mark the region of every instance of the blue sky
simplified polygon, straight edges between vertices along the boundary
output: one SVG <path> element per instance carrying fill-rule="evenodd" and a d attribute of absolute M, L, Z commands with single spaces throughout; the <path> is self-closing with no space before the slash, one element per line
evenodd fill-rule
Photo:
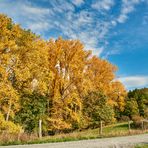
<path fill-rule="evenodd" d="M 18 23 L 24 28 L 30 29 L 34 32 L 40 35 L 45 39 L 54 38 L 61 36 L 66 39 L 77 39 L 81 40 L 84 44 L 86 50 L 90 49 L 93 50 L 93 54 L 108 60 L 112 63 L 118 66 L 117 79 L 120 79 L 125 85 L 127 89 L 139 88 L 144 87 L 148 87 L 148 0 L 0 0 L 0 13 L 6 14 L 13 19 L 15 23 Z"/>

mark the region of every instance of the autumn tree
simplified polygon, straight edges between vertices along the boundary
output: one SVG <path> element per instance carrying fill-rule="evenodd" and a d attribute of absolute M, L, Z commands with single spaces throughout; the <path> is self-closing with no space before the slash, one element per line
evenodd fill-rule
<path fill-rule="evenodd" d="M 48 53 L 46 47 L 46 42 L 28 30 L 22 30 L 21 35 L 18 39 L 17 41 L 18 49 L 17 54 L 18 56 L 16 64 L 14 69 L 15 77 L 15 81 L 14 86 L 18 91 L 20 95 L 20 110 L 17 114 L 15 121 L 22 125 L 27 132 L 37 131 L 38 125 L 39 120 L 42 119 L 43 123 L 46 123 L 47 119 L 46 115 L 49 99 L 47 96 L 50 90 L 50 85 L 51 85 L 50 81 L 52 80 L 52 74 L 50 69 L 49 68 L 48 57 Z"/>
<path fill-rule="evenodd" d="M 52 128 L 58 129 L 69 128 L 74 124 L 78 124 L 81 122 L 82 110 L 82 101 L 81 94 L 79 88 L 83 83 L 84 73 L 83 73 L 85 66 L 88 55 L 89 57 L 89 52 L 85 51 L 83 45 L 77 40 L 64 40 L 60 38 L 55 41 L 54 40 L 50 40 L 48 44 L 49 52 L 49 60 L 51 64 L 50 67 L 51 70 L 54 75 L 54 78 L 52 82 L 51 95 L 50 95 L 52 99 L 52 106 L 51 113 L 49 119 Z"/>
<path fill-rule="evenodd" d="M 28 30 L 21 29 L 18 25 L 13 24 L 13 23 L 10 19 L 3 15 L 0 15 L 0 22 L 1 27 L 0 34 L 0 108 L 5 117 L 6 120 L 9 120 L 9 116 L 13 120 L 17 111 L 21 110 L 25 111 L 25 107 L 21 104 L 28 101 L 24 99 L 24 95 L 31 96 L 29 100 L 33 99 L 32 94 L 36 91 L 39 96 L 45 96 L 47 91 L 50 84 L 49 80 L 52 76 L 48 67 L 47 58 L 47 53 L 45 48 L 46 42 Z M 26 108 L 26 112 L 30 109 Z M 21 119 L 21 114 L 19 111 Z M 45 100 L 47 104 L 47 100 Z M 29 111 L 33 112 L 32 110 Z"/>
<path fill-rule="evenodd" d="M 87 79 L 87 82 L 88 90 L 94 92 L 101 92 L 108 98 L 107 100 L 108 104 L 114 108 L 115 112 L 115 113 L 118 113 L 118 111 L 122 111 L 124 110 L 125 102 L 124 100 L 126 96 L 126 91 L 122 83 L 118 81 L 115 81 L 115 74 L 114 74 L 117 69 L 116 67 L 107 61 L 105 60 L 103 60 L 95 56 L 94 56 L 88 60 L 85 70 L 85 79 Z M 118 115 L 116 114 L 116 118 Z M 85 103 L 85 100 L 84 101 Z"/>
<path fill-rule="evenodd" d="M 109 89 L 107 96 L 108 94 L 109 99 L 108 101 L 111 106 L 113 106 L 115 113 L 115 115 L 116 119 L 120 119 L 124 110 L 125 106 L 125 99 L 127 95 L 127 94 L 126 90 L 124 86 L 121 82 L 113 80 L 115 81 L 111 82 L 110 87 L 110 91 Z"/>
<path fill-rule="evenodd" d="M 0 109 L 4 115 L 6 120 L 8 121 L 10 116 L 12 119 L 19 107 L 18 102 L 19 96 L 16 89 L 13 87 L 14 81 L 13 76 L 14 78 L 14 74 L 13 72 L 16 58 L 15 55 L 17 48 L 16 41 L 19 36 L 19 26 L 12 23 L 12 20 L 8 18 L 4 15 L 0 15 L 0 56 Z"/>

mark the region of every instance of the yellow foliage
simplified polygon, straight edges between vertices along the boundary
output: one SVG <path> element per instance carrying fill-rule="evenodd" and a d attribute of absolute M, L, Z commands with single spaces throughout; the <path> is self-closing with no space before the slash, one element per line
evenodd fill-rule
<path fill-rule="evenodd" d="M 19 25 L 14 24 L 11 19 L 8 18 L 4 15 L 0 15 L 0 85 L 0 110 L 7 119 L 13 119 L 16 113 L 21 108 L 19 103 L 22 94 L 31 94 L 35 91 L 39 94 L 47 96 L 47 115 L 49 118 L 50 128 L 55 129 L 59 129 L 70 128 L 74 122 L 79 125 L 81 125 L 83 117 L 83 98 L 90 92 L 100 92 L 109 98 L 108 102 L 111 106 L 115 106 L 122 110 L 124 109 L 124 99 L 126 95 L 126 92 L 122 84 L 114 81 L 115 77 L 116 66 L 113 65 L 107 61 L 91 55 L 91 51 L 84 51 L 84 45 L 78 40 L 65 40 L 60 37 L 56 40 L 45 41 L 30 31 L 22 29 Z M 11 122 L 7 122 L 4 126 L 13 131 L 17 129 Z"/>
<path fill-rule="evenodd" d="M 9 121 L 5 121 L 5 120 L 2 114 L 0 112 L 0 133 L 4 133 L 5 131 L 5 133 L 14 134 L 18 134 L 22 132 L 23 132 L 22 127 L 13 123 L 14 122 Z"/>

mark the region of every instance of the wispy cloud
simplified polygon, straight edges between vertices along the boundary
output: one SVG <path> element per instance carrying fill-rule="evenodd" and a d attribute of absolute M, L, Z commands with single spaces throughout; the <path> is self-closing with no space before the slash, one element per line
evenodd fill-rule
<path fill-rule="evenodd" d="M 112 50 L 107 51 L 105 55 L 101 58 L 106 59 L 109 57 L 109 56 L 119 54 L 120 52 L 120 51 L 116 49 L 112 49 Z"/>
<path fill-rule="evenodd" d="M 133 88 L 138 88 L 142 87 L 146 86 L 144 87 L 148 86 L 148 76 L 126 76 L 128 77 L 124 77 L 117 79 L 120 80 L 128 89 Z"/>
<path fill-rule="evenodd" d="M 34 23 L 36 22 L 33 23 L 29 22 L 28 21 L 27 26 L 29 26 L 29 29 L 33 30 L 35 32 L 45 31 L 48 30 L 48 29 L 50 26 L 51 25 L 46 22 L 42 22 Z"/>
<path fill-rule="evenodd" d="M 54 27 L 55 28 L 59 28 L 57 29 L 62 30 L 63 35 L 67 37 L 67 38 L 78 39 L 82 41 L 80 42 L 83 42 L 85 46 L 85 49 L 89 49 L 93 50 L 93 53 L 97 53 L 98 57 L 102 53 L 104 48 L 103 49 L 102 45 L 99 45 L 99 42 L 104 40 L 105 35 L 107 34 L 110 26 L 109 27 L 109 22 L 103 20 L 97 21 L 97 18 L 95 12 L 90 11 L 91 7 L 90 9 L 83 9 L 78 12 L 76 12 L 72 9 L 68 11 L 65 13 L 60 14 L 63 19 L 60 19 L 57 17 L 56 21 L 53 21 Z M 59 12 L 56 12 L 55 14 L 55 18 L 56 17 Z M 58 5 L 57 6 L 58 8 Z"/>
<path fill-rule="evenodd" d="M 102 53 L 104 49 L 103 45 L 100 45 L 99 42 L 104 42 L 104 39 L 108 32 L 110 28 L 110 25 L 109 20 L 97 20 L 99 19 L 94 10 L 93 12 L 91 7 L 82 9 L 79 11 L 75 11 L 76 7 L 85 4 L 85 0 L 72 0 L 71 2 L 63 0 L 59 1 L 53 1 L 45 0 L 47 4 L 51 6 L 49 7 L 42 7 L 38 5 L 34 5 L 34 1 L 25 1 L 22 3 L 19 1 L 14 0 L 14 1 L 10 3 L 6 0 L 7 1 L 2 1 L 0 5 L 1 12 L 3 12 L 7 14 L 15 20 L 15 22 L 21 23 L 24 27 L 30 29 L 34 32 L 45 36 L 46 32 L 47 31 L 51 32 L 56 29 L 58 33 L 53 35 L 53 37 L 61 35 L 66 37 L 67 38 L 75 39 L 79 39 L 85 44 L 85 48 L 88 49 L 92 49 L 94 54 L 97 54 L 98 56 Z M 104 11 L 109 10 L 112 4 L 113 6 L 113 1 L 111 0 L 103 0 L 99 5 L 101 6 L 100 11 Z"/>
<path fill-rule="evenodd" d="M 144 15 L 142 23 L 144 25 L 148 25 L 148 12 Z"/>
<path fill-rule="evenodd" d="M 77 6 L 79 6 L 84 3 L 84 0 L 72 0 L 72 3 Z"/>
<path fill-rule="evenodd" d="M 39 7 L 30 6 L 32 5 L 28 3 L 25 3 L 22 5 L 21 6 L 23 10 L 26 14 L 27 15 L 37 15 L 38 17 L 42 17 L 44 15 L 51 14 L 52 12 L 51 13 L 50 9 Z"/>
<path fill-rule="evenodd" d="M 50 5 L 51 3 L 51 8 L 50 9 L 54 11 L 56 13 L 65 13 L 71 11 L 73 12 L 75 9 L 72 3 L 68 2 L 69 1 L 62 0 L 58 1 L 54 0 L 51 1 L 49 0 Z"/>
<path fill-rule="evenodd" d="M 114 4 L 114 0 L 103 0 L 101 1 L 97 1 L 92 4 L 91 7 L 97 10 L 100 10 L 104 9 L 105 10 L 109 10 Z"/>
<path fill-rule="evenodd" d="M 132 12 L 132 10 L 133 12 L 135 8 L 134 8 L 136 4 L 140 3 L 142 1 L 138 0 L 122 0 L 122 5 L 121 12 L 118 18 L 117 17 L 117 22 L 122 23 L 123 23 L 127 20 L 128 16 L 128 14 Z"/>
<path fill-rule="evenodd" d="M 82 0 L 74 0 L 70 1 L 64 0 L 52 0 L 54 1 L 46 0 L 43 1 L 48 5 L 41 6 L 34 2 L 36 1 L 31 1 L 27 0 L 22 3 L 21 1 L 17 0 L 12 1 L 8 0 L 0 1 L 0 10 L 14 19 L 18 23 L 22 24 L 26 28 L 30 29 L 34 32 L 43 36 L 47 36 L 46 32 L 54 32 L 53 37 L 57 37 L 61 35 L 67 38 L 74 39 L 80 39 L 85 45 L 85 49 L 92 49 L 94 54 L 96 54 L 99 56 L 105 51 L 106 51 L 106 47 L 107 37 L 110 32 L 110 29 L 114 28 L 117 24 L 125 22 L 128 18 L 128 14 L 135 10 L 135 6 L 141 1 L 145 0 L 122 0 L 120 14 L 117 16 L 111 15 L 107 12 L 110 12 L 111 8 L 115 7 L 117 1 L 113 0 L 99 0 L 89 1 L 89 7 L 83 7 L 83 9 L 76 10 L 87 3 L 88 5 L 88 1 Z M 113 51 L 107 51 L 106 53 L 106 57 L 117 52 Z M 53 31 L 56 30 L 56 32 Z"/>
<path fill-rule="evenodd" d="M 117 2 L 116 0 L 89 0 L 91 1 L 83 0 L 48 0 L 36 1 L 27 0 L 23 1 L 17 0 L 2 0 L 0 3 L 0 13 L 5 13 L 10 17 L 17 23 L 21 24 L 24 28 L 29 29 L 47 39 L 52 38 L 50 37 L 56 38 L 59 36 L 70 39 L 78 39 L 85 44 L 85 49 L 91 49 L 94 55 L 100 56 L 105 59 L 112 55 L 116 54 L 120 54 L 121 50 L 128 47 L 129 42 L 128 37 L 129 37 L 129 33 L 121 39 L 116 38 L 121 31 L 112 31 L 122 24 L 127 22 L 130 18 L 130 14 L 136 11 L 136 7 L 140 4 L 145 2 L 146 6 L 148 4 L 148 0 L 122 0 Z M 141 46 L 141 37 L 143 43 L 147 43 L 147 37 L 146 39 L 147 32 L 145 28 L 148 23 L 148 15 L 146 12 L 142 19 L 143 26 L 140 28 L 135 28 L 130 31 L 130 33 L 135 34 L 132 32 L 138 32 L 139 38 L 135 39 L 134 41 L 130 42 L 130 46 L 135 48 L 139 43 Z M 130 76 L 119 78 L 125 84 L 127 88 L 148 86 L 148 76 Z M 114 42 L 109 42 L 110 40 L 114 35 L 116 40 L 112 41 Z M 124 42 L 124 40 L 128 40 L 128 42 Z"/>
<path fill-rule="evenodd" d="M 0 4 L 0 9 L 2 13 L 4 13 L 13 18 L 14 21 L 21 24 L 24 27 L 30 29 L 35 32 L 37 33 L 41 33 L 46 30 L 51 25 L 44 21 L 48 18 L 46 17 L 53 14 L 53 12 L 49 9 L 38 6 L 36 6 L 32 5 L 32 3 L 28 1 L 24 1 L 23 3 L 19 1 L 13 1 L 9 2 L 8 0 L 4 1 L 1 1 Z"/>

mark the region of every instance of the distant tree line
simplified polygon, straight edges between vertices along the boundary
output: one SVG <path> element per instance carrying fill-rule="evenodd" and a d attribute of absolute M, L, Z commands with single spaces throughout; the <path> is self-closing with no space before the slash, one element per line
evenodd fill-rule
<path fill-rule="evenodd" d="M 127 96 L 125 100 L 125 107 L 124 112 L 119 112 L 121 113 L 120 116 L 125 117 L 123 118 L 129 117 L 129 119 L 133 119 L 137 118 L 137 120 L 141 120 L 143 118 L 148 119 L 148 88 L 142 88 L 140 89 L 136 89 L 129 91 Z"/>

